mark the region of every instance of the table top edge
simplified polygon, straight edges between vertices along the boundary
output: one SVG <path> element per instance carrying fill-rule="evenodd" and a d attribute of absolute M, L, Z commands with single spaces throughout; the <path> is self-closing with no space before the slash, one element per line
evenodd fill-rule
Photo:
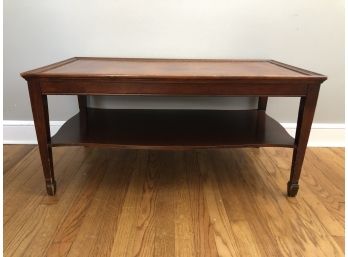
<path fill-rule="evenodd" d="M 313 80 L 322 82 L 326 80 L 327 76 L 314 72 L 293 66 L 271 59 L 179 59 L 157 58 L 128 58 L 106 57 L 73 57 L 68 59 L 20 73 L 23 78 L 27 80 L 38 78 L 54 78 L 81 79 L 86 78 L 90 79 L 92 78 L 101 79 L 99 78 L 115 79 L 119 78 L 128 79 L 189 79 L 187 80 L 198 79 L 214 80 L 225 79 L 238 80 L 261 79 L 272 80 L 276 79 L 287 80 Z M 186 62 L 267 62 L 304 75 L 300 77 L 292 76 L 234 76 L 236 75 L 228 76 L 157 76 L 140 75 L 100 74 L 48 74 L 43 73 L 48 71 L 73 62 L 78 60 L 119 60 L 134 61 L 151 61 Z"/>

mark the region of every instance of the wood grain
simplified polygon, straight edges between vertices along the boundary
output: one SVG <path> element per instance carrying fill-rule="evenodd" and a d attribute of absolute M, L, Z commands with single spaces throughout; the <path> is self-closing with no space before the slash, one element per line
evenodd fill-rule
<path fill-rule="evenodd" d="M 294 140 L 280 124 L 263 111 L 253 110 L 151 110 L 138 110 L 134 109 L 124 110 L 87 108 L 87 118 L 80 112 L 67 121 L 52 138 L 51 145 L 56 146 L 80 145 L 87 146 L 101 146 L 134 149 L 148 149 L 181 150 L 227 147 L 268 146 L 295 147 Z M 82 128 L 87 119 L 87 132 Z"/>
<path fill-rule="evenodd" d="M 290 179 L 287 185 L 288 197 L 295 197 L 299 189 L 299 180 L 320 87 L 327 77 L 323 75 L 272 60 L 230 60 L 156 59 L 102 58 L 75 57 L 64 61 L 22 73 L 22 77 L 27 80 L 31 105 L 46 184 L 47 193 L 52 196 L 56 194 L 52 150 L 53 146 L 81 145 L 86 146 L 109 146 L 122 148 L 175 150 L 232 147 L 271 146 L 294 147 Z M 135 111 L 96 110 L 87 107 L 87 95 L 111 95 L 206 96 L 259 96 L 258 110 L 210 111 L 149 110 Z M 279 124 L 265 114 L 268 96 L 301 97 L 295 140 L 290 137 Z M 78 95 L 80 112 L 63 125 L 55 137 L 51 138 L 49 124 L 49 115 L 47 98 L 49 94 L 58 95 Z"/>
<path fill-rule="evenodd" d="M 75 57 L 62 62 L 50 65 L 34 70 L 25 72 L 21 74 L 24 78 L 35 77 L 57 77 L 62 76 L 69 77 L 93 77 L 97 76 L 128 77 L 144 78 L 149 77 L 161 78 L 162 77 L 185 77 L 194 78 L 201 77 L 205 78 L 228 77 L 260 77 L 264 78 L 271 77 L 310 77 L 319 78 L 324 76 L 315 73 L 284 64 L 271 60 L 257 60 L 219 59 L 221 60 L 213 59 L 152 59 L 130 58 L 101 58 Z"/>
<path fill-rule="evenodd" d="M 46 196 L 42 183 L 38 147 L 27 146 L 5 146 L 4 157 L 12 156 L 19 162 L 8 165 L 4 171 L 4 252 L 5 256 L 70 256 L 150 256 L 184 256 L 204 257 L 227 256 L 269 256 L 273 257 L 290 256 L 344 256 L 344 148 L 309 148 L 303 166 L 302 189 L 296 198 L 287 198 L 284 186 L 288 179 L 291 149 L 280 148 L 206 150 L 179 152 L 104 149 L 76 147 L 54 149 L 56 173 L 56 179 L 61 186 L 55 197 Z"/>
<path fill-rule="evenodd" d="M 6 172 L 10 170 L 16 165 L 20 162 L 21 162 L 24 157 L 31 151 L 35 148 L 34 147 L 33 145 L 18 145 L 18 147 L 14 147 L 6 145 L 4 145 L 4 151 L 6 151 L 7 155 L 4 155 L 3 164 L 4 171 Z"/>

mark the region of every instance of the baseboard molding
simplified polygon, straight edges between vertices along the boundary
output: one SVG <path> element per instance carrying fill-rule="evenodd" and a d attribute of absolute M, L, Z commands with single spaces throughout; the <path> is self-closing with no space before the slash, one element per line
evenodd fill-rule
<path fill-rule="evenodd" d="M 33 121 L 11 120 L 3 120 L 3 144 L 37 144 L 35 129 Z M 50 124 L 51 134 L 54 135 L 64 123 L 64 121 L 51 121 Z"/>
<path fill-rule="evenodd" d="M 345 124 L 329 123 L 313 123 L 308 144 L 308 146 L 313 147 L 345 147 Z M 295 137 L 296 127 L 296 123 L 280 123 L 288 132 L 291 136 Z"/>
<path fill-rule="evenodd" d="M 315 147 L 345 147 L 345 124 L 321 123 L 314 123 L 312 127 L 311 133 L 309 141 L 308 146 Z M 37 144 L 37 143 L 33 121 L 9 120 L 3 120 L 3 136 L 4 144 Z M 51 134 L 54 135 L 62 125 L 65 121 L 50 121 Z M 296 127 L 296 123 L 282 123 L 282 126 L 293 136 L 295 135 Z"/>

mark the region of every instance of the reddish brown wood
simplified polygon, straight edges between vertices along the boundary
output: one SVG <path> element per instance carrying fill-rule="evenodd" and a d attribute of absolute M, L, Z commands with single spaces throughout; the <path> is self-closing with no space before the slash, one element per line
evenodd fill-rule
<path fill-rule="evenodd" d="M 98 78 L 102 77 L 117 78 L 148 78 L 158 79 L 162 78 L 169 79 L 212 79 L 216 80 L 223 79 L 293 79 L 297 79 L 301 80 L 309 78 L 319 80 L 326 79 L 322 75 L 270 60 L 229 60 L 169 59 L 114 58 L 75 57 L 59 63 L 23 73 L 22 76 L 26 78 L 34 77 L 79 78 Z"/>
<path fill-rule="evenodd" d="M 81 132 L 82 135 L 86 134 L 87 130 L 87 96 L 85 95 L 78 95 L 78 101 L 80 113 L 80 123 L 79 125 Z"/>
<path fill-rule="evenodd" d="M 135 79 L 131 78 L 127 79 L 123 78 L 75 78 L 71 79 L 55 78 L 41 78 L 42 88 L 43 94 L 49 94 L 54 95 L 58 94 L 73 95 L 160 95 L 167 96 L 180 95 L 203 96 L 297 96 L 305 96 L 307 91 L 308 84 L 314 82 L 294 81 L 287 79 L 275 80 L 255 80 L 251 79 L 247 81 L 239 80 L 215 80 L 211 79 L 203 80 L 194 79 L 186 80 L 156 79 Z"/>
<path fill-rule="evenodd" d="M 262 110 L 265 111 L 267 106 L 268 98 L 269 97 L 259 97 L 258 102 L 258 110 Z"/>
<path fill-rule="evenodd" d="M 296 147 L 294 148 L 293 155 L 290 179 L 288 183 L 288 196 L 296 196 L 299 188 L 299 180 L 302 166 L 308 141 L 312 123 L 314 116 L 317 101 L 320 87 L 319 85 L 317 86 L 310 86 L 308 89 L 308 93 L 306 97 L 301 97 L 296 131 L 295 142 Z"/>
<path fill-rule="evenodd" d="M 328 77 L 322 75 L 318 73 L 317 73 L 307 70 L 300 68 L 287 64 L 277 61 L 273 60 L 269 60 L 270 63 L 274 64 L 287 69 L 295 71 L 301 73 L 309 75 L 317 76 L 323 78 L 324 80 Z"/>
<path fill-rule="evenodd" d="M 82 135 L 79 125 L 81 117 L 79 113 L 66 122 L 52 139 L 52 146 L 80 145 L 89 146 L 102 146 L 140 149 L 145 148 L 175 150 L 203 148 L 230 147 L 267 146 L 294 147 L 294 140 L 281 125 L 263 112 L 255 110 L 232 111 L 200 110 L 113 110 L 88 108 L 88 134 Z"/>
<path fill-rule="evenodd" d="M 300 174 L 320 85 L 327 78 L 322 75 L 272 60 L 183 60 L 75 57 L 70 59 L 20 74 L 28 81 L 33 113 L 44 171 L 49 193 L 54 195 L 55 187 L 53 172 L 51 146 L 70 145 L 112 146 L 134 148 L 183 149 L 214 147 L 258 146 L 282 146 L 295 148 L 290 179 L 288 186 L 288 195 L 293 197 L 297 193 Z M 125 111 L 97 110 L 87 108 L 86 95 L 184 95 L 227 96 L 259 96 L 258 110 L 226 112 L 222 111 Z M 279 124 L 265 114 L 268 96 L 284 96 L 301 97 L 297 131 L 295 141 L 289 137 Z M 69 120 L 51 141 L 48 122 L 47 98 L 49 94 L 67 95 L 72 94 L 78 95 L 80 114 Z"/>
<path fill-rule="evenodd" d="M 47 96 L 41 93 L 39 81 L 33 79 L 28 85 L 32 109 L 33 116 L 37 137 L 40 154 L 44 173 L 46 184 L 47 193 L 50 195 L 54 195 L 56 191 L 56 183 L 54 177 L 52 150 L 50 143 L 51 141 L 48 110 Z"/>
<path fill-rule="evenodd" d="M 82 114 L 86 114 L 87 110 L 87 96 L 85 95 L 78 95 L 78 102 L 81 115 Z"/>
<path fill-rule="evenodd" d="M 313 83 L 321 83 L 326 77 L 315 73 L 283 64 L 270 60 L 184 60 L 150 59 L 108 58 L 89 58 L 75 57 L 68 60 L 30 71 L 21 74 L 25 79 L 40 78 L 42 83 L 42 93 L 47 94 L 75 94 L 82 95 L 86 94 L 103 95 L 117 94 L 154 95 L 227 95 L 284 96 L 302 96 L 306 94 L 307 85 Z M 88 92 L 85 91 L 88 86 Z"/>

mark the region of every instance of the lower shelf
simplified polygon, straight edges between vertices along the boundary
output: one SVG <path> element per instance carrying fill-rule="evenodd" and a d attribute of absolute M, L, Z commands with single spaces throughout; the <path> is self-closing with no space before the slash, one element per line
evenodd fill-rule
<path fill-rule="evenodd" d="M 77 114 L 67 121 L 52 138 L 51 145 L 56 146 L 81 145 L 86 146 L 101 146 L 125 148 L 150 149 L 192 149 L 222 147 L 250 147 L 265 146 L 294 147 L 294 140 L 279 123 L 267 115 L 264 111 L 250 110 L 235 110 L 231 111 L 223 110 L 121 110 L 88 108 L 86 119 Z"/>

